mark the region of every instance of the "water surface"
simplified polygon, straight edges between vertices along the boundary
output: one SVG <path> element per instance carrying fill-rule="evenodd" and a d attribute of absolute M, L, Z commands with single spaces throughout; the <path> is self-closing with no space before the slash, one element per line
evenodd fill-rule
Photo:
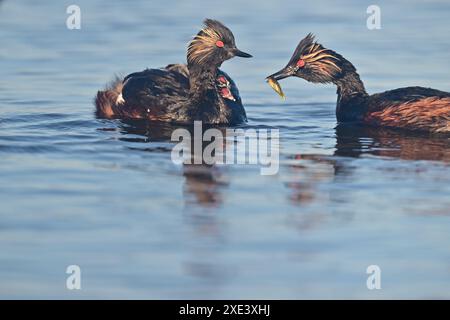
<path fill-rule="evenodd" d="M 1 1 L 0 6 L 0 298 L 164 298 L 168 299 L 191 298 L 450 298 L 450 141 L 400 132 L 335 125 L 335 87 L 314 85 L 292 78 L 282 82 L 288 100 L 283 103 L 264 81 L 264 77 L 285 65 L 300 38 L 313 31 L 323 44 L 338 51 L 356 65 L 370 93 L 411 85 L 421 85 L 449 91 L 448 61 L 450 48 L 449 23 L 450 4 L 446 1 L 417 1 L 381 2 L 382 30 L 370 31 L 366 27 L 368 1 L 273 2 L 241 1 L 148 2 L 75 1 L 82 9 L 82 30 L 68 30 L 65 25 L 67 1 Z M 238 47 L 253 54 L 255 59 L 235 59 L 222 65 L 238 84 L 250 120 L 244 128 L 278 128 L 280 132 L 280 172 L 273 176 L 262 176 L 257 165 L 183 166 L 171 162 L 170 128 L 158 128 L 141 122 L 95 119 L 92 98 L 113 76 L 185 60 L 186 45 L 205 17 L 220 19 L 234 31 Z M 82 268 L 82 291 L 66 290 L 66 266 L 76 264 Z M 375 264 L 382 269 L 382 289 L 370 291 L 366 286 L 366 267 Z"/>

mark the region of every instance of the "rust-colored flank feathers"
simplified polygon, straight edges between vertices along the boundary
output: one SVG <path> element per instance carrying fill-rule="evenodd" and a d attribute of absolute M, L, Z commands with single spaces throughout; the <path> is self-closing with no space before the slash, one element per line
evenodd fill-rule
<path fill-rule="evenodd" d="M 414 101 L 391 105 L 379 111 L 369 112 L 364 116 L 364 121 L 373 125 L 391 127 L 399 127 L 411 130 L 430 131 L 437 133 L 450 133 L 450 97 L 446 98 L 432 97 L 428 97 Z"/>

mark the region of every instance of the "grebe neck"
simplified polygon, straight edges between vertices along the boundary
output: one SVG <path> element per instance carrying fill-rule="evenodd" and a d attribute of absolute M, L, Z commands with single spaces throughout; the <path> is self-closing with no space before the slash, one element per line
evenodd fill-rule
<path fill-rule="evenodd" d="M 336 110 L 338 121 L 351 121 L 358 120 L 364 109 L 366 99 L 368 96 L 363 83 L 354 66 L 347 60 L 343 59 L 342 67 L 343 71 L 340 77 L 334 80 L 333 82 L 337 87 L 337 94 L 338 96 Z"/>
<path fill-rule="evenodd" d="M 194 64 L 188 64 L 189 73 L 190 91 L 190 96 L 192 97 L 205 95 L 210 91 L 216 91 L 216 79 L 218 72 L 218 66 L 209 66 Z"/>
<path fill-rule="evenodd" d="M 216 87 L 216 80 L 218 72 L 218 67 L 213 65 L 210 66 L 194 64 L 188 64 L 190 84 L 188 106 L 189 112 L 196 118 L 200 120 L 205 120 L 211 123 L 216 123 L 222 121 L 221 117 L 224 112 L 222 103 Z"/>

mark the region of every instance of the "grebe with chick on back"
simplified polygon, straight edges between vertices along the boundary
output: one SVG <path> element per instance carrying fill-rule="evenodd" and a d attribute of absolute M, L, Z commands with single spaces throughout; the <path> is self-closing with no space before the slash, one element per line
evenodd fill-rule
<path fill-rule="evenodd" d="M 224 72 L 219 69 L 223 62 L 236 56 L 250 58 L 250 54 L 240 51 L 236 46 L 233 34 L 227 27 L 217 20 L 205 19 L 204 27 L 189 44 L 187 52 L 187 65 L 181 64 L 173 64 L 161 69 L 147 69 L 141 72 L 132 73 L 123 79 L 116 79 L 107 89 L 98 92 L 95 101 L 97 116 L 104 118 L 135 119 L 143 119 L 183 124 L 190 124 L 197 120 L 202 121 L 206 124 L 215 124 L 236 125 L 247 121 L 246 114 L 240 98 L 238 89 L 233 80 Z"/>

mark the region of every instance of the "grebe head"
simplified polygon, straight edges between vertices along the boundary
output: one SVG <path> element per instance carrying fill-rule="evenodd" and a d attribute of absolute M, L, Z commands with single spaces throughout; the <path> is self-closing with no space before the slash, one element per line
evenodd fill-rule
<path fill-rule="evenodd" d="M 280 86 L 277 81 L 289 77 L 293 76 L 302 78 L 310 82 L 317 83 L 333 83 L 342 76 L 344 67 L 344 59 L 340 55 L 333 51 L 325 48 L 320 44 L 315 41 L 314 36 L 310 33 L 303 39 L 299 43 L 287 65 L 282 69 L 266 78 L 269 83 L 280 95 L 284 97 Z"/>
<path fill-rule="evenodd" d="M 234 37 L 231 31 L 219 21 L 210 19 L 206 19 L 204 22 L 204 27 L 194 38 L 189 44 L 188 49 L 187 57 L 189 65 L 205 65 L 220 66 L 223 62 L 236 56 L 247 58 L 253 57 L 250 54 L 240 51 L 236 46 Z"/>

